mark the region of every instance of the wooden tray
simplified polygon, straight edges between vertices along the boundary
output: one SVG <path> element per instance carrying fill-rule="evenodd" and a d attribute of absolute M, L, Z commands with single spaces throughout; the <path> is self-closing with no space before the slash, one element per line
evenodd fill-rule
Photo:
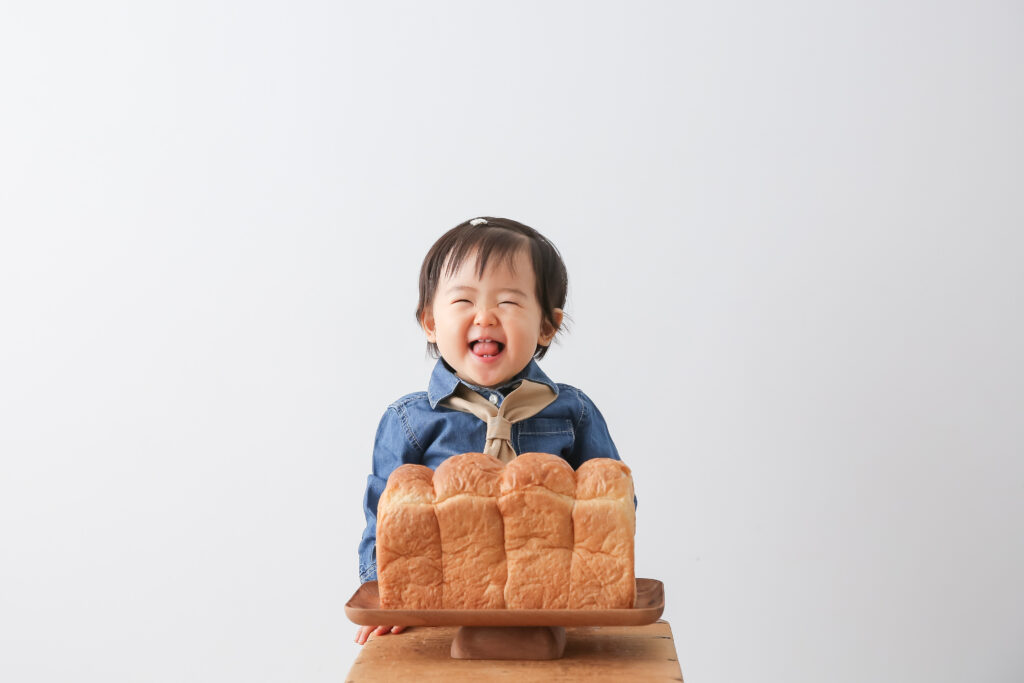
<path fill-rule="evenodd" d="M 438 609 L 418 610 L 384 609 L 380 607 L 377 581 L 363 583 L 344 607 L 349 620 L 360 625 L 448 626 L 635 626 L 651 624 L 659 619 L 664 609 L 664 584 L 656 579 L 636 578 L 637 596 L 632 609 L 574 609 L 554 610 L 532 609 Z"/>

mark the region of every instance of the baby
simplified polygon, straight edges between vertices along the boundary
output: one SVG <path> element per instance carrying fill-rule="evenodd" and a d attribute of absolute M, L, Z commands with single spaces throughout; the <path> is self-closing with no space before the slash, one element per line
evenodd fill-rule
<path fill-rule="evenodd" d="M 430 249 L 421 268 L 416 318 L 425 333 L 431 355 L 438 358 L 426 390 L 404 396 L 388 407 L 378 427 L 364 503 L 367 524 L 359 546 L 360 582 L 376 579 L 376 517 L 378 501 L 392 470 L 403 464 L 416 462 L 434 469 L 449 456 L 469 452 L 486 452 L 506 462 L 518 453 L 541 452 L 562 456 L 575 468 L 590 458 L 620 458 L 601 414 L 585 393 L 569 385 L 554 383 L 537 364 L 562 326 L 567 287 L 567 270 L 556 248 L 536 230 L 510 219 L 486 217 L 463 222 L 443 235 Z M 370 634 L 399 633 L 403 626 L 361 626 L 355 642 L 364 644 Z"/>

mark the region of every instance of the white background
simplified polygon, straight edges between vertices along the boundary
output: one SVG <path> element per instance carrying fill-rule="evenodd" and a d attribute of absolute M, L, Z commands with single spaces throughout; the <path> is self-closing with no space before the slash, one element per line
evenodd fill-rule
<path fill-rule="evenodd" d="M 1024 11 L 1017 2 L 690 3 L 668 2 L 202 3 L 5 3 L 0 18 L 0 675 L 4 681 L 342 681 L 357 651 L 342 606 L 356 588 L 362 496 L 376 424 L 388 401 L 424 387 L 432 364 L 413 318 L 418 267 L 429 245 L 453 224 L 478 215 L 508 216 L 537 227 L 559 246 L 569 267 L 571 330 L 541 365 L 555 380 L 581 386 L 599 405 L 639 490 L 637 572 L 666 582 L 668 618 L 687 683 L 754 681 L 1019 681 L 1024 679 L 1024 267 Z"/>

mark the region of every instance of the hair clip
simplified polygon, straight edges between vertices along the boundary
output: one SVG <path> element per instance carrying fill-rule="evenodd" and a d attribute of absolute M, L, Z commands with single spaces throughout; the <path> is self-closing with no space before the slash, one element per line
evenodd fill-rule
<path fill-rule="evenodd" d="M 485 224 L 489 221 L 483 218 L 475 218 L 468 222 L 473 226 L 477 226 L 481 224 Z"/>

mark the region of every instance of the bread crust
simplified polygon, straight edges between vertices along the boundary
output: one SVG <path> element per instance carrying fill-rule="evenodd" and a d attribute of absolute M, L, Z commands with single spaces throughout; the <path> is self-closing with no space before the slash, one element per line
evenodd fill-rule
<path fill-rule="evenodd" d="M 598 458 L 584 462 L 576 472 L 576 499 L 573 511 L 574 545 L 571 571 L 569 607 L 575 609 L 632 608 L 635 602 L 634 546 L 635 516 L 631 471 L 623 462 L 606 458 Z"/>
<path fill-rule="evenodd" d="M 572 513 L 576 484 L 573 469 L 563 458 L 547 453 L 524 453 L 507 464 L 502 475 L 498 502 L 504 523 L 508 575 L 504 591 L 506 607 L 514 609 L 564 609 L 568 607 L 573 543 L 573 526 Z"/>
<path fill-rule="evenodd" d="M 386 487 L 378 503 L 377 546 L 378 583 L 381 606 L 385 608 L 434 609 L 442 607 L 442 563 L 440 534 L 434 506 L 433 470 L 422 465 L 406 464 L 395 469 L 389 477 Z"/>
<path fill-rule="evenodd" d="M 497 458 L 481 453 L 467 453 L 450 457 L 440 465 L 434 475 L 435 505 L 440 532 L 442 555 L 442 602 L 445 609 L 492 609 L 505 607 L 504 590 L 507 575 L 504 542 L 504 525 L 497 501 L 500 477 L 504 466 Z"/>

